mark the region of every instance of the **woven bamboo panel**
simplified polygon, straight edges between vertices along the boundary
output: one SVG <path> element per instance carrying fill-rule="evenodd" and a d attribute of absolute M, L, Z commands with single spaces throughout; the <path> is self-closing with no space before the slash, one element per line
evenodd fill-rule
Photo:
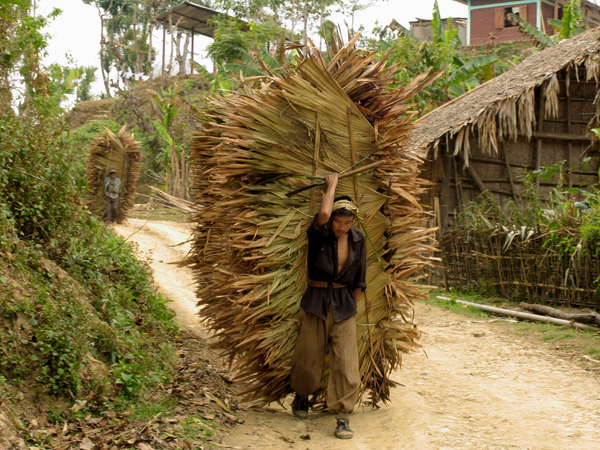
<path fill-rule="evenodd" d="M 440 241 L 447 287 L 474 287 L 480 291 L 489 291 L 506 298 L 517 299 L 577 307 L 586 307 L 600 310 L 600 296 L 595 294 L 596 287 L 595 280 L 599 277 L 600 258 L 584 247 L 581 255 L 573 259 L 571 254 L 561 254 L 558 249 L 544 244 L 548 236 L 533 236 L 526 240 L 514 242 L 505 249 L 508 232 L 496 229 L 478 231 L 457 229 L 443 235 Z"/>

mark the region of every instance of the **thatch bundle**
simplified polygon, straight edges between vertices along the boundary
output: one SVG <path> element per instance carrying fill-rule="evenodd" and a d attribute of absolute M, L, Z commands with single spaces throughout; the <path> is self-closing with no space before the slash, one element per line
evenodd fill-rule
<path fill-rule="evenodd" d="M 139 177 L 141 162 L 141 143 L 134 139 L 133 134 L 126 134 L 126 125 L 116 134 L 105 127 L 103 134 L 96 137 L 90 145 L 86 178 L 91 191 L 88 197 L 88 206 L 95 216 L 101 218 L 105 217 L 104 184 L 104 178 L 108 176 L 109 170 L 114 168 L 122 182 L 122 188 L 119 203 L 118 224 L 126 221 L 135 204 L 136 184 Z"/>
<path fill-rule="evenodd" d="M 374 55 L 354 48 L 358 35 L 346 45 L 334 41 L 327 55 L 312 47 L 302 49 L 298 64 L 280 76 L 273 76 L 261 91 L 212 98 L 201 118 L 203 128 L 194 135 L 191 144 L 197 211 L 191 254 L 185 262 L 195 270 L 201 316 L 216 334 L 218 346 L 232 359 L 245 400 L 278 401 L 290 392 L 289 377 L 297 333 L 296 320 L 302 295 L 306 287 L 306 231 L 320 204 L 322 189 L 310 189 L 288 197 L 290 193 L 333 171 L 339 173 L 385 160 L 374 172 L 340 180 L 335 194 L 353 196 L 361 207 L 361 226 L 368 238 L 367 292 L 358 301 L 357 332 L 363 393 L 369 391 L 372 403 L 389 400 L 390 372 L 401 364 L 401 354 L 418 348 L 419 331 L 412 321 L 412 302 L 425 294 L 423 287 L 409 281 L 425 264 L 423 253 L 430 250 L 426 244 L 432 230 L 423 227 L 423 213 L 416 199 L 425 189 L 418 177 L 418 158 L 401 149 L 411 127 L 406 102 L 436 76 L 425 74 L 402 89 L 390 89 L 395 68 L 386 67 L 384 61 L 375 62 Z M 326 360 L 321 385 L 314 400 L 322 400 L 329 368 Z"/>

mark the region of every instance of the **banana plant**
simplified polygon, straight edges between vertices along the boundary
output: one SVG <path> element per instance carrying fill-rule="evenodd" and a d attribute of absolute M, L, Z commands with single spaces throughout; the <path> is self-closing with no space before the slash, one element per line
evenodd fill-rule
<path fill-rule="evenodd" d="M 386 54 L 392 50 L 391 60 L 398 63 L 402 67 L 399 72 L 399 81 L 406 83 L 411 81 L 414 77 L 430 68 L 437 71 L 443 71 L 444 75 L 416 97 L 416 105 L 419 115 L 426 113 L 453 97 L 459 96 L 497 75 L 510 69 L 509 65 L 501 64 L 497 54 L 489 54 L 467 59 L 459 51 L 460 41 L 457 28 L 449 20 L 446 29 L 440 14 L 438 5 L 436 0 L 433 8 L 432 31 L 432 41 L 422 41 L 410 31 L 394 20 L 387 28 L 398 33 L 398 38 L 391 42 L 381 38 L 378 44 L 381 54 Z"/>
<path fill-rule="evenodd" d="M 180 144 L 178 147 L 174 127 L 175 118 L 179 114 L 180 110 L 177 104 L 179 94 L 176 86 L 170 86 L 168 91 L 150 92 L 155 102 L 162 114 L 162 121 L 152 120 L 155 128 L 161 137 L 168 144 L 168 149 L 163 149 L 160 156 L 164 163 L 168 153 L 170 156 L 170 164 L 167 175 L 167 188 L 170 194 L 180 198 L 186 198 L 187 194 L 187 175 L 188 169 L 185 156 L 185 150 Z"/>
<path fill-rule="evenodd" d="M 454 63 L 458 68 L 454 71 L 446 78 L 445 83 L 448 89 L 449 93 L 455 97 L 459 96 L 472 89 L 480 85 L 482 80 L 484 82 L 510 69 L 510 65 L 496 64 L 500 61 L 497 55 L 492 53 L 474 58 L 466 62 L 459 58 L 455 58 Z"/>
<path fill-rule="evenodd" d="M 281 65 L 266 49 L 261 48 L 252 55 L 249 55 L 244 58 L 238 63 L 229 63 L 224 66 L 226 70 L 237 75 L 241 75 L 244 77 L 262 77 L 267 76 L 272 73 L 278 73 L 281 69 Z"/>

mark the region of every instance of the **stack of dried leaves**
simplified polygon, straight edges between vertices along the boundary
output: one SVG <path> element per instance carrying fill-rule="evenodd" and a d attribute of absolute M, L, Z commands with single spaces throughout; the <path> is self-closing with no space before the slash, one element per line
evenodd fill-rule
<path fill-rule="evenodd" d="M 140 171 L 141 161 L 141 145 L 132 134 L 127 134 L 125 126 L 116 134 L 105 127 L 103 134 L 95 138 L 90 145 L 86 178 L 91 191 L 87 200 L 88 206 L 95 216 L 101 218 L 105 217 L 104 180 L 108 175 L 110 169 L 115 169 L 122 182 L 122 190 L 120 195 L 118 223 L 122 223 L 126 221 L 135 204 L 136 186 Z"/>
<path fill-rule="evenodd" d="M 195 270 L 201 316 L 216 333 L 217 345 L 232 359 L 245 400 L 278 401 L 290 392 L 289 377 L 297 333 L 296 320 L 302 295 L 306 287 L 306 231 L 319 206 L 322 190 L 311 189 L 290 196 L 286 195 L 332 172 L 340 173 L 385 160 L 374 172 L 340 180 L 336 194 L 353 196 L 361 208 L 361 226 L 368 238 L 367 292 L 360 298 L 357 319 L 362 393 L 369 392 L 373 403 L 389 400 L 390 372 L 401 364 L 401 354 L 418 348 L 419 331 L 412 321 L 412 302 L 423 297 L 424 289 L 409 280 L 426 264 L 422 255 L 432 230 L 423 227 L 423 213 L 416 199 L 425 190 L 418 176 L 419 159 L 402 149 L 411 127 L 406 103 L 437 76 L 425 74 L 402 89 L 390 89 L 395 69 L 375 60 L 373 54 L 355 48 L 358 34 L 347 44 L 335 39 L 326 54 L 313 47 L 301 48 L 298 63 L 280 76 L 273 76 L 261 91 L 213 98 L 203 114 L 203 124 L 191 141 L 197 208 L 192 252 L 185 262 Z M 329 370 L 327 360 L 321 383 L 313 401 L 322 401 Z"/>

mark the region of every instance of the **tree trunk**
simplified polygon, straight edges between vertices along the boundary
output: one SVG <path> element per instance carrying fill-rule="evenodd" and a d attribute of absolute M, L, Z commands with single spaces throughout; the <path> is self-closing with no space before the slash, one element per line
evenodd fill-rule
<path fill-rule="evenodd" d="M 179 171 L 179 163 L 176 152 L 176 146 L 174 142 L 171 148 L 171 176 L 169 189 L 171 194 L 179 198 L 179 191 L 180 180 Z"/>
<path fill-rule="evenodd" d="M 105 50 L 104 27 L 105 29 L 104 23 L 105 23 L 103 15 L 99 7 L 98 6 L 98 11 L 100 18 L 101 22 L 100 49 L 100 64 L 103 81 L 106 92 L 107 97 L 111 98 L 108 76 L 105 69 L 105 60 L 104 56 Z"/>
<path fill-rule="evenodd" d="M 182 147 L 181 156 L 181 193 L 180 198 L 187 199 L 187 177 L 185 159 L 185 152 L 183 148 Z"/>
<path fill-rule="evenodd" d="M 152 55 L 153 43 L 152 34 L 154 30 L 155 20 L 154 18 L 149 25 L 148 38 L 148 48 L 145 73 L 152 79 L 153 78 Z"/>
<path fill-rule="evenodd" d="M 143 70 L 143 58 L 141 57 L 141 53 L 139 44 L 137 26 L 137 17 L 139 0 L 134 0 L 133 7 L 134 5 L 133 22 L 132 26 L 134 35 L 135 61 L 135 75 L 137 76 L 142 74 Z"/>
<path fill-rule="evenodd" d="M 173 7 L 171 0 L 168 7 L 168 16 L 169 30 L 171 41 L 171 46 L 169 62 L 167 69 L 167 72 L 170 76 L 172 68 L 174 57 L 174 28 L 172 18 L 173 20 L 172 13 Z"/>
<path fill-rule="evenodd" d="M 531 311 L 553 317 L 566 320 L 570 320 L 583 323 L 600 325 L 600 316 L 596 313 L 587 313 L 569 314 L 551 307 L 537 304 L 529 304 L 521 301 L 520 307 L 528 311 Z"/>
<path fill-rule="evenodd" d="M 294 34 L 296 19 L 296 5 L 297 0 L 292 0 L 291 19 L 290 41 L 293 45 L 294 41 Z"/>
<path fill-rule="evenodd" d="M 176 47 L 176 60 L 179 66 L 178 75 L 186 74 L 186 65 L 187 57 L 189 52 L 190 32 L 177 30 Z M 182 51 L 181 47 L 181 36 L 185 34 L 185 39 L 183 49 Z"/>
<path fill-rule="evenodd" d="M 308 9 L 309 4 L 309 0 L 305 0 L 304 6 L 303 17 L 304 28 L 303 29 L 303 45 L 307 45 L 307 29 L 308 25 L 309 7 Z"/>
<path fill-rule="evenodd" d="M 153 11 L 152 16 L 150 19 L 148 35 L 148 48 L 146 64 L 146 73 L 152 80 L 153 76 L 153 68 L 152 64 L 153 50 L 153 33 L 158 16 L 158 8 L 153 6 Z"/>
<path fill-rule="evenodd" d="M 104 63 L 104 19 L 104 15 L 100 7 L 97 2 L 93 2 L 96 7 L 101 24 L 100 33 L 100 65 L 103 82 L 106 92 L 107 97 L 110 98 L 110 90 Z"/>
<path fill-rule="evenodd" d="M 465 304 L 494 314 L 507 315 L 527 320 L 550 323 L 563 326 L 570 326 L 579 329 L 594 331 L 600 330 L 595 326 L 584 324 L 577 322 L 560 319 L 515 311 L 483 305 L 473 303 L 461 300 L 454 300 L 458 303 Z M 438 299 L 451 300 L 450 298 L 442 296 L 437 296 Z"/>

